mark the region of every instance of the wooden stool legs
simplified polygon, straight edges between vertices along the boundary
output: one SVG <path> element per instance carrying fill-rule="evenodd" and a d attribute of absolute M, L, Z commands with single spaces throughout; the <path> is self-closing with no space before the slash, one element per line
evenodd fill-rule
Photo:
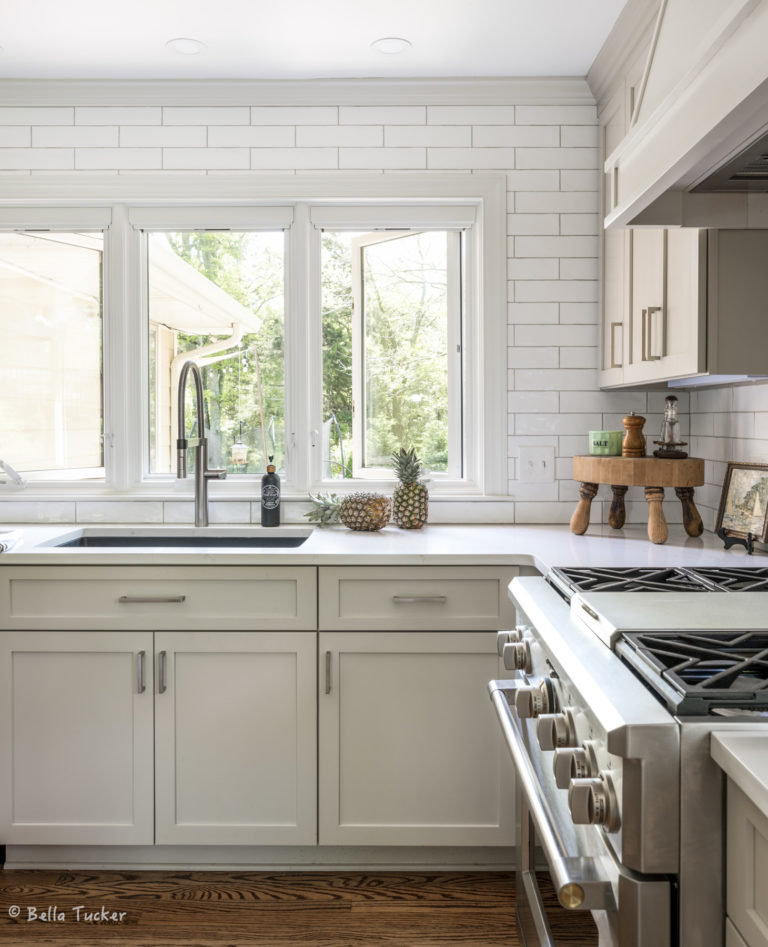
<path fill-rule="evenodd" d="M 586 532 L 589 524 L 592 500 L 597 493 L 598 489 L 598 485 L 594 483 L 582 482 L 579 488 L 580 499 L 570 521 L 570 530 L 575 534 L 580 535 Z"/>
<path fill-rule="evenodd" d="M 625 525 L 626 512 L 625 508 L 624 497 L 628 490 L 628 486 L 622 485 L 612 485 L 611 487 L 613 498 L 609 512 L 608 521 L 610 526 L 614 529 L 620 529 Z"/>
<path fill-rule="evenodd" d="M 675 487 L 675 493 L 682 503 L 683 523 L 687 534 L 693 537 L 697 537 L 701 535 L 703 531 L 703 522 L 693 500 L 694 488 L 690 487 Z"/>
<path fill-rule="evenodd" d="M 664 495 L 664 487 L 645 487 L 645 497 L 649 507 L 648 524 L 648 537 L 654 544 L 664 544 L 668 537 L 668 528 L 662 506 Z M 570 521 L 570 529 L 574 534 L 581 535 L 586 532 L 589 525 L 592 501 L 598 491 L 598 483 L 581 482 L 579 486 L 579 501 Z M 702 519 L 693 501 L 694 489 L 690 487 L 676 487 L 675 492 L 682 505 L 684 527 L 688 536 L 697 537 L 703 533 Z M 626 485 L 611 485 L 612 501 L 608 517 L 609 525 L 614 529 L 621 529 L 625 523 L 626 515 L 624 499 L 628 489 Z"/>
<path fill-rule="evenodd" d="M 665 543 L 668 537 L 668 529 L 662 506 L 664 491 L 663 487 L 649 487 L 645 487 L 645 497 L 649 507 L 648 530 L 648 536 L 651 541 L 656 544 L 661 544 Z"/>

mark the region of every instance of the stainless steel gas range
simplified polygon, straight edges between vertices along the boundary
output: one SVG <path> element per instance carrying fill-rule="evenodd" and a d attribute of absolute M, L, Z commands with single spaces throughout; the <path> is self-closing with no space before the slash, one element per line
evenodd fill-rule
<path fill-rule="evenodd" d="M 563 907 L 593 911 L 602 947 L 722 947 L 724 935 L 723 775 L 710 756 L 710 734 L 715 729 L 764 727 L 768 722 L 768 595 L 768 567 L 715 569 L 554 568 L 546 577 L 520 577 L 509 586 L 517 611 L 517 629 L 499 634 L 499 649 L 511 679 L 490 682 L 491 697 L 517 772 L 520 790 L 521 834 L 519 847 L 518 918 L 525 945 L 553 945 L 535 876 L 536 845 L 541 846 Z"/>

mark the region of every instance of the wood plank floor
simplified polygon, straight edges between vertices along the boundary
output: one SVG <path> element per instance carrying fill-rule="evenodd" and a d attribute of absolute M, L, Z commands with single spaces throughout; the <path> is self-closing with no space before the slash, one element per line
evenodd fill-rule
<path fill-rule="evenodd" d="M 500 872 L 187 872 L 0 870 L 0 945 L 10 947 L 257 947 L 492 947 L 519 947 L 514 914 L 514 875 Z M 595 947 L 598 938 L 589 915 L 557 908 L 550 916 L 557 945 L 565 947 Z M 549 903 L 556 904 L 549 888 Z"/>

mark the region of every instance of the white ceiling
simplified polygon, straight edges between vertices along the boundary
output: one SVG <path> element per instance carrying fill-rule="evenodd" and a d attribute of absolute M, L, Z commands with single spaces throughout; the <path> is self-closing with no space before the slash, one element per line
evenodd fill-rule
<path fill-rule="evenodd" d="M 584 76 L 624 5 L 626 0 L 126 0 L 20 0 L 3 3 L 0 21 L 0 78 L 205 79 L 295 79 L 361 77 L 403 78 L 412 77 Z M 395 36 L 408 39 L 413 46 L 400 55 L 383 55 L 370 47 L 374 39 Z M 183 56 L 166 49 L 166 42 L 173 37 L 192 37 L 207 45 L 199 55 Z"/>

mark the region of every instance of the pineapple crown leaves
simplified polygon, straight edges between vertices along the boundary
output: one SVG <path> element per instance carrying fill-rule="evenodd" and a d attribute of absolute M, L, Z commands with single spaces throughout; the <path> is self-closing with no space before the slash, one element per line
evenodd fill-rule
<path fill-rule="evenodd" d="M 313 505 L 312 509 L 304 514 L 310 521 L 320 527 L 332 525 L 339 523 L 339 508 L 341 502 L 335 493 L 327 494 L 319 493 L 315 495 L 309 492 L 309 497 Z"/>
<path fill-rule="evenodd" d="M 404 484 L 424 482 L 422 476 L 426 469 L 418 457 L 415 449 L 412 445 L 408 450 L 402 447 L 391 455 L 394 469 L 397 479 Z"/>

